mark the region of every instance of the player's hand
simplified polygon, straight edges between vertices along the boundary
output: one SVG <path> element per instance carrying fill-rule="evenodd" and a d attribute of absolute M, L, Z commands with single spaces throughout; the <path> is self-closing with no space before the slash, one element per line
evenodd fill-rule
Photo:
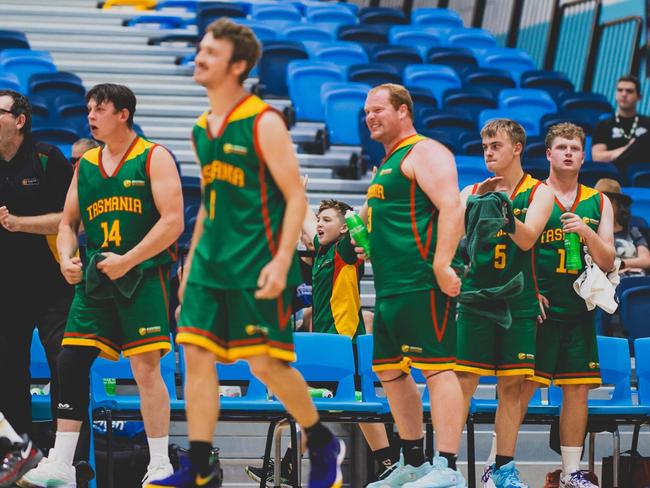
<path fill-rule="evenodd" d="M 6 206 L 2 206 L 0 209 L 0 224 L 8 231 L 12 232 L 16 232 L 20 230 L 20 217 L 15 216 L 10 213 Z"/>
<path fill-rule="evenodd" d="M 116 280 L 122 277 L 131 270 L 132 266 L 131 264 L 125 256 L 116 254 L 111 252 L 102 253 L 106 258 L 97 264 L 97 268 L 112 280 Z"/>
<path fill-rule="evenodd" d="M 539 301 L 540 314 L 537 318 L 538 323 L 541 324 L 547 318 L 546 314 L 546 310 L 548 309 L 550 305 L 548 299 L 542 295 L 541 294 L 537 296 Z"/>
<path fill-rule="evenodd" d="M 475 194 L 478 195 L 482 195 L 491 192 L 495 191 L 497 186 L 504 178 L 500 176 L 493 176 L 495 177 L 490 177 L 486 179 L 477 185 L 477 188 Z"/>
<path fill-rule="evenodd" d="M 457 297 L 460 293 L 461 281 L 454 269 L 450 265 L 440 269 L 434 269 L 435 278 L 442 292 L 451 297 Z"/>
<path fill-rule="evenodd" d="M 586 238 L 587 234 L 590 229 L 584 222 L 581 217 L 571 212 L 567 212 L 562 214 L 560 218 L 562 222 L 563 226 L 563 230 L 565 233 L 570 232 L 576 233 L 582 237 Z"/>
<path fill-rule="evenodd" d="M 369 256 L 367 256 L 364 248 L 357 245 L 356 241 L 352 238 L 351 239 L 351 243 L 354 247 L 355 252 L 359 260 L 360 259 L 366 261 L 370 260 Z"/>
<path fill-rule="evenodd" d="M 77 256 L 73 256 L 75 257 L 65 259 L 60 262 L 60 267 L 62 274 L 67 282 L 72 285 L 79 284 L 82 280 L 83 275 L 82 268 L 82 264 L 81 259 Z"/>
<path fill-rule="evenodd" d="M 258 288 L 255 293 L 255 298 L 260 299 L 274 299 L 278 297 L 286 287 L 286 281 L 290 260 L 281 258 L 276 255 L 261 271 L 259 275 L 257 284 Z"/>

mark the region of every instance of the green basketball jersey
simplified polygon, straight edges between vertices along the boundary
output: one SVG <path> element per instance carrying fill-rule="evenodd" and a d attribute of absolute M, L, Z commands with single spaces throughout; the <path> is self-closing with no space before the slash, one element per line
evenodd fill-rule
<path fill-rule="evenodd" d="M 358 259 L 350 240 L 350 236 L 347 234 L 337 241 L 321 247 L 317 235 L 314 239 L 315 254 L 312 272 L 313 313 L 312 318 L 313 332 L 335 333 L 353 338 L 365 332 L 362 316 L 359 283 L 364 264 L 362 260 Z"/>
<path fill-rule="evenodd" d="M 427 138 L 415 134 L 398 143 L 395 148 L 388 153 L 372 181 L 367 193 L 368 209 L 368 226 L 371 257 L 377 298 L 421 290 L 438 289 L 433 270 L 433 262 L 437 236 L 437 210 L 427 195 L 420 188 L 415 180 L 407 178 L 401 171 L 401 164 L 415 144 Z"/>
<path fill-rule="evenodd" d="M 535 249 L 525 251 L 518 247 L 506 232 L 501 230 L 488 242 L 480 242 L 481 251 L 477 253 L 476 262 L 471 265 L 467 275 L 463 281 L 463 288 L 473 289 L 484 288 L 505 284 L 522 271 L 524 280 L 524 288 L 521 294 L 511 300 L 509 306 L 513 317 L 528 317 L 537 316 L 539 312 L 539 305 L 537 297 L 537 282 L 534 258 Z M 541 182 L 525 173 L 510 197 L 515 217 L 524 222 L 529 206 L 534 194 Z M 477 185 L 473 186 L 472 194 L 476 191 Z"/>
<path fill-rule="evenodd" d="M 603 199 L 601 192 L 583 185 L 579 185 L 575 201 L 570 209 L 566 210 L 557 198 L 548 222 L 539 239 L 537 247 L 538 251 L 537 262 L 540 293 L 549 300 L 551 314 L 555 317 L 562 317 L 584 315 L 587 311 L 584 300 L 577 295 L 573 288 L 573 283 L 579 274 L 579 270 L 567 270 L 566 265 L 566 254 L 564 244 L 564 234 L 560 216 L 566 212 L 570 212 L 580 216 L 589 227 L 597 232 L 602 213 Z M 584 257 L 584 241 L 581 237 L 581 256 Z"/>
<path fill-rule="evenodd" d="M 123 255 L 139 243 L 160 218 L 153 198 L 149 174 L 150 159 L 156 144 L 138 136 L 127 150 L 122 160 L 110 178 L 105 172 L 102 163 L 102 147 L 94 148 L 86 152 L 79 160 L 77 188 L 81 217 L 87 238 L 86 254 L 89 260 L 95 254 L 101 252 L 111 252 Z M 176 258 L 176 245 L 141 263 L 140 267 L 144 269 L 174 262 Z"/>
<path fill-rule="evenodd" d="M 280 230 L 286 206 L 283 195 L 271 175 L 259 151 L 257 125 L 260 116 L 266 111 L 271 109 L 265 102 L 253 95 L 249 95 L 236 105 L 224 121 L 218 133 L 213 136 L 209 131 L 206 112 L 197 120 L 192 133 L 197 159 L 200 164 L 203 187 L 203 204 L 206 214 L 203 233 L 195 249 L 189 281 L 218 289 L 244 289 L 256 288 L 260 271 L 270 261 L 277 251 L 280 237 Z M 298 261 L 294 254 L 287 278 L 287 285 L 297 285 L 301 282 Z"/>

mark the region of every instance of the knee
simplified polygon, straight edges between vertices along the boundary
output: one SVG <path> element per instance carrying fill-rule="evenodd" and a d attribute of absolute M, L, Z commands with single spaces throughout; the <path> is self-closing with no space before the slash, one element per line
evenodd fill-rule
<path fill-rule="evenodd" d="M 160 371 L 160 364 L 159 357 L 152 361 L 151 359 L 145 360 L 141 360 L 135 357 L 131 359 L 131 367 L 135 381 L 139 389 L 144 390 L 152 389 L 162 384 L 162 379 Z M 154 353 L 158 354 L 157 351 Z"/>
<path fill-rule="evenodd" d="M 401 370 L 387 370 L 385 371 L 380 371 L 376 373 L 379 379 L 383 383 L 396 383 L 404 381 L 409 375 Z"/>
<path fill-rule="evenodd" d="M 202 347 L 190 344 L 188 344 L 183 346 L 183 352 L 187 371 L 191 371 L 192 373 L 203 374 L 208 374 L 215 369 L 216 357 L 212 352 Z"/>
<path fill-rule="evenodd" d="M 62 348 L 56 360 L 58 371 L 60 377 L 77 377 L 82 376 L 86 378 L 88 377 L 91 366 L 98 354 L 98 349 L 79 346 L 67 346 Z"/>
<path fill-rule="evenodd" d="M 583 384 L 579 384 L 575 385 L 562 385 L 563 394 L 563 398 L 567 401 L 587 402 L 590 388 L 589 385 Z"/>
<path fill-rule="evenodd" d="M 288 364 L 282 361 L 272 358 L 264 356 L 262 356 L 249 360 L 249 365 L 253 374 L 261 381 L 266 384 L 267 384 L 277 378 L 279 373 L 289 368 Z"/>
<path fill-rule="evenodd" d="M 501 377 L 498 381 L 497 386 L 497 390 L 500 397 L 508 400 L 517 399 L 521 397 L 522 389 L 524 381 L 523 378 L 513 377 Z"/>

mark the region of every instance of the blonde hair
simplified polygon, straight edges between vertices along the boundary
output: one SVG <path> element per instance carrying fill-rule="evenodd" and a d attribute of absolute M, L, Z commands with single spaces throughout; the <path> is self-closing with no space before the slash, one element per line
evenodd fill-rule
<path fill-rule="evenodd" d="M 413 119 L 413 101 L 409 92 L 404 86 L 397 84 L 389 83 L 385 83 L 372 88 L 369 92 L 370 95 L 383 89 L 387 90 L 389 95 L 389 100 L 392 105 L 397 111 L 401 105 L 406 105 L 410 118 Z"/>
<path fill-rule="evenodd" d="M 522 150 L 525 145 L 526 139 L 526 134 L 524 128 L 514 120 L 502 118 L 503 119 L 494 119 L 487 122 L 481 130 L 480 134 L 482 138 L 495 137 L 500 132 L 502 132 L 508 136 L 513 145 L 519 142 L 522 146 Z"/>
<path fill-rule="evenodd" d="M 550 149 L 555 139 L 559 137 L 570 140 L 579 139 L 584 151 L 585 143 L 585 135 L 584 131 L 581 127 L 569 122 L 565 122 L 554 125 L 549 128 L 545 138 L 545 146 Z"/>

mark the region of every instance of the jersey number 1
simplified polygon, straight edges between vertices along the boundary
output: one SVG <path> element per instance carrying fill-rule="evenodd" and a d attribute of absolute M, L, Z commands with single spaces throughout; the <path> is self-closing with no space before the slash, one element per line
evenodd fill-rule
<path fill-rule="evenodd" d="M 119 247 L 122 239 L 120 231 L 120 220 L 114 220 L 111 224 L 109 230 L 109 222 L 101 222 L 100 224 L 104 234 L 104 241 L 101 247 L 105 248 L 109 247 L 109 243 L 112 242 L 114 243 L 116 247 Z"/>

